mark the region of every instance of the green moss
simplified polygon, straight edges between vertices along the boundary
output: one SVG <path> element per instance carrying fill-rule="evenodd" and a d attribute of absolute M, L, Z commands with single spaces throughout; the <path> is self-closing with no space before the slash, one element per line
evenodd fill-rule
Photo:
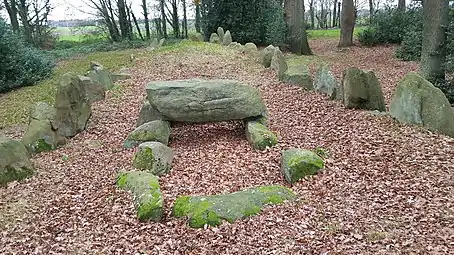
<path fill-rule="evenodd" d="M 246 123 L 246 135 L 249 142 L 252 146 L 253 148 L 259 150 L 263 150 L 267 148 L 265 147 L 270 147 L 274 146 L 278 143 L 278 139 L 277 136 L 264 125 L 262 123 L 255 121 L 250 121 Z"/>
<path fill-rule="evenodd" d="M 32 147 L 32 148 L 35 153 L 40 153 L 46 151 L 50 151 L 54 149 L 52 145 L 48 143 L 43 139 L 41 138 L 42 139 L 38 139 Z"/>
<path fill-rule="evenodd" d="M 10 166 L 7 166 L 3 168 L 5 169 L 0 169 L 0 186 L 3 186 L 12 181 L 20 181 L 25 179 L 33 175 L 34 174 L 34 170 L 26 167 L 14 168 Z"/>
<path fill-rule="evenodd" d="M 265 205 L 270 204 L 279 204 L 287 200 L 291 200 L 295 198 L 295 194 L 290 189 L 279 186 L 261 186 L 229 194 L 208 196 L 197 196 L 193 197 L 185 196 L 177 198 L 174 204 L 172 215 L 176 217 L 189 217 L 189 227 L 202 228 L 205 224 L 213 226 L 220 225 L 223 219 L 231 223 L 239 219 L 258 214 Z"/>
<path fill-rule="evenodd" d="M 304 177 L 307 176 L 316 174 L 320 169 L 324 168 L 324 162 L 322 158 L 315 153 L 311 151 L 307 150 L 295 149 L 290 149 L 282 152 L 282 170 L 287 181 L 292 184 Z"/>
<path fill-rule="evenodd" d="M 117 178 L 117 186 L 122 189 L 130 190 L 134 196 L 134 204 L 137 211 L 137 216 L 140 221 L 145 221 L 149 220 L 156 221 L 160 221 L 163 211 L 163 201 L 162 194 L 160 190 L 159 179 L 151 173 L 143 172 L 129 172 L 125 173 L 120 173 Z"/>
<path fill-rule="evenodd" d="M 153 151 L 151 148 L 145 147 L 139 150 L 134 156 L 133 161 L 133 166 L 138 169 L 143 170 L 153 170 L 154 160 L 154 156 Z"/>
<path fill-rule="evenodd" d="M 144 142 L 153 141 L 160 142 L 164 144 L 168 144 L 169 139 L 171 130 L 170 129 L 170 124 L 166 121 L 158 120 L 148 122 L 142 125 L 137 128 L 129 135 L 124 143 L 124 148 L 131 148 L 140 144 Z"/>

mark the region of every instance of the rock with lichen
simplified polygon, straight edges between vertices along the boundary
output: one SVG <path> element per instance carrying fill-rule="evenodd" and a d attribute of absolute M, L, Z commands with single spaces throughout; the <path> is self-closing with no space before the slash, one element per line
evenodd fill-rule
<path fill-rule="evenodd" d="M 133 158 L 133 166 L 138 169 L 151 172 L 152 174 L 160 176 L 166 174 L 170 172 L 172 162 L 174 157 L 173 150 L 169 147 L 159 142 L 146 142 L 141 144 L 140 143 L 138 150 L 135 154 Z"/>
<path fill-rule="evenodd" d="M 29 177 L 34 174 L 35 170 L 31 161 L 30 160 L 30 155 L 27 149 L 24 144 L 17 140 L 8 138 L 2 134 L 0 134 L 0 186 L 3 186 L 10 182 L 15 181 L 19 181 Z"/>
<path fill-rule="evenodd" d="M 248 141 L 254 149 L 259 150 L 263 150 L 267 148 L 268 147 L 272 147 L 276 145 L 278 143 L 278 139 L 276 135 L 271 131 L 262 123 L 258 121 L 247 121 L 246 124 L 246 136 Z"/>
<path fill-rule="evenodd" d="M 148 142 L 153 141 L 160 142 L 166 145 L 168 144 L 170 135 L 170 126 L 169 122 L 160 120 L 156 120 L 144 124 L 138 127 L 130 134 L 128 136 L 124 143 L 124 148 L 131 148 L 136 146 L 144 142 Z"/>
<path fill-rule="evenodd" d="M 294 148 L 282 152 L 281 165 L 281 170 L 285 178 L 289 183 L 293 184 L 305 177 L 316 174 L 319 170 L 324 168 L 324 162 L 322 158 L 313 151 Z"/>
<path fill-rule="evenodd" d="M 230 223 L 244 218 L 255 215 L 260 213 L 261 209 L 268 205 L 275 205 L 280 204 L 288 200 L 293 200 L 296 196 L 293 191 L 288 188 L 280 186 L 259 186 L 228 194 L 205 196 L 182 196 L 177 198 L 173 206 L 172 215 L 176 217 L 188 217 L 190 227 L 196 228 L 200 228 L 206 225 L 215 226 L 220 225 L 224 219 Z"/>

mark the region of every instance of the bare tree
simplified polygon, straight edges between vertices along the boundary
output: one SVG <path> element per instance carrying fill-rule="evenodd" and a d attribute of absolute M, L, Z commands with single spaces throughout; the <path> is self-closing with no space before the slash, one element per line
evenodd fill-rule
<path fill-rule="evenodd" d="M 193 0 L 195 7 L 196 16 L 195 17 L 195 24 L 196 32 L 200 33 L 201 31 L 201 17 L 200 4 L 200 0 Z"/>
<path fill-rule="evenodd" d="M 166 4 L 165 5 L 165 0 L 159 0 L 161 15 L 161 26 L 162 36 L 165 38 L 167 38 L 167 25 L 166 27 L 167 21 L 167 17 L 165 12 L 165 8 Z"/>
<path fill-rule="evenodd" d="M 353 34 L 355 23 L 355 8 L 353 0 L 343 0 L 342 4 L 341 27 L 341 32 L 340 39 L 338 47 L 345 47 L 352 46 L 353 44 Z"/>
<path fill-rule="evenodd" d="M 150 28 L 149 15 L 148 11 L 147 2 L 146 0 L 142 0 L 142 5 L 141 5 L 143 12 L 145 26 L 146 38 L 148 40 L 150 40 L 151 36 L 150 32 Z"/>
<path fill-rule="evenodd" d="M 12 0 L 8 1 L 9 0 L 3 0 L 4 6 L 6 9 L 10 18 L 11 25 L 13 29 L 13 31 L 18 32 L 20 27 L 19 26 L 18 16 L 17 13 L 16 0 Z"/>
<path fill-rule="evenodd" d="M 186 0 L 182 0 L 183 12 L 183 38 L 188 38 L 188 26 L 187 15 L 187 11 Z"/>
<path fill-rule="evenodd" d="M 332 26 L 335 27 L 337 26 L 337 10 L 338 0 L 334 0 L 333 5 L 333 19 L 332 17 L 333 21 Z"/>
<path fill-rule="evenodd" d="M 404 0 L 399 0 L 398 3 L 398 9 L 404 11 L 405 11 L 406 7 L 406 1 Z"/>

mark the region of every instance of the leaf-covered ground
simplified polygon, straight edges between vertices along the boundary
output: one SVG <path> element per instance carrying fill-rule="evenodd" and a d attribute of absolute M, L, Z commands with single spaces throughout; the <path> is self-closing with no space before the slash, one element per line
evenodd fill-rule
<path fill-rule="evenodd" d="M 183 48 L 151 55 L 138 53 L 136 66 L 132 70 L 134 78 L 123 83 L 121 89 L 110 92 L 105 101 L 96 104 L 87 130 L 74 138 L 63 148 L 37 156 L 34 160 L 40 173 L 30 180 L 0 189 L 0 254 L 19 254 L 447 254 L 454 249 L 454 140 L 413 126 L 401 125 L 387 116 L 375 116 L 367 112 L 345 109 L 337 102 L 330 101 L 323 95 L 278 82 L 273 72 L 262 68 L 247 57 L 225 48 L 187 45 Z M 270 112 L 270 128 L 279 134 L 280 145 L 264 152 L 253 151 L 246 141 L 240 122 L 173 126 L 171 144 L 176 156 L 171 174 L 160 179 L 165 198 L 166 215 L 162 223 L 140 223 L 136 219 L 131 196 L 126 192 L 117 190 L 114 186 L 116 171 L 130 168 L 134 150 L 122 149 L 122 142 L 133 129 L 141 104 L 145 97 L 144 85 L 151 80 L 183 79 L 192 77 L 237 79 L 259 88 Z M 297 201 L 280 206 L 266 208 L 260 215 L 220 227 L 194 230 L 186 226 L 185 221 L 170 217 L 170 207 L 178 195 L 207 195 L 234 191 L 261 184 L 286 184 L 280 172 L 280 151 L 292 147 L 311 149 L 322 147 L 329 151 L 330 157 L 323 172 L 308 180 L 301 181 L 292 187 L 299 197 Z M 406 72 L 417 69 L 417 64 L 393 60 L 393 47 L 354 48 L 338 53 L 335 40 L 311 41 L 313 49 L 323 61 L 329 62 L 338 78 L 346 67 L 353 66 L 374 70 L 382 83 L 388 105 L 393 89 Z M 311 58 L 310 65 L 316 67 L 318 58 Z"/>

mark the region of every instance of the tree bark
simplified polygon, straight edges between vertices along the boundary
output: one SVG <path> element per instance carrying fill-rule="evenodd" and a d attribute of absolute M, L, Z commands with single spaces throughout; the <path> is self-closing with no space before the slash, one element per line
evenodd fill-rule
<path fill-rule="evenodd" d="M 161 26 L 163 37 L 165 38 L 169 37 L 167 35 L 167 25 L 166 27 L 167 22 L 167 18 L 165 12 L 165 0 L 160 0 L 161 18 L 162 26 Z"/>
<path fill-rule="evenodd" d="M 343 0 L 342 5 L 341 24 L 341 32 L 340 39 L 338 47 L 346 47 L 353 46 L 353 34 L 355 22 L 355 9 L 354 5 L 353 0 Z"/>
<path fill-rule="evenodd" d="M 374 11 L 375 13 L 374 6 L 374 0 L 369 0 L 369 14 L 370 16 L 369 17 L 371 25 L 373 21 Z"/>
<path fill-rule="evenodd" d="M 197 4 L 196 7 L 196 11 L 195 24 L 196 32 L 199 33 L 201 32 L 201 19 L 200 4 Z"/>
<path fill-rule="evenodd" d="M 182 0 L 183 8 L 183 31 L 184 35 L 183 36 L 184 38 L 188 38 L 188 28 L 187 15 L 186 0 Z"/>
<path fill-rule="evenodd" d="M 310 8 L 309 12 L 310 12 L 311 25 L 311 29 L 314 29 L 315 27 L 315 15 L 314 4 L 314 0 L 311 0 L 310 3 Z"/>
<path fill-rule="evenodd" d="M 399 0 L 398 3 L 398 9 L 404 11 L 406 10 L 406 1 L 404 0 Z"/>
<path fill-rule="evenodd" d="M 14 32 L 18 32 L 20 28 L 17 15 L 17 11 L 16 2 L 15 0 L 11 0 L 9 3 L 8 0 L 3 0 L 4 4 L 9 16 L 11 24 L 12 27 Z"/>
<path fill-rule="evenodd" d="M 336 27 L 337 25 L 337 21 L 336 23 L 337 19 L 337 0 L 334 0 L 333 9 L 333 23 L 332 23 L 333 25 L 331 26 Z"/>
<path fill-rule="evenodd" d="M 142 0 L 142 6 L 144 18 L 145 28 L 146 35 L 146 39 L 149 40 L 151 39 L 150 28 L 150 24 L 148 16 L 149 16 L 147 4 L 146 0 Z"/>
<path fill-rule="evenodd" d="M 312 53 L 308 43 L 304 25 L 304 0 L 285 0 L 284 6 L 285 12 L 285 16 L 287 27 L 287 39 L 291 52 L 300 55 L 311 55 Z"/>
<path fill-rule="evenodd" d="M 142 41 L 144 41 L 144 38 L 141 32 L 141 30 L 137 20 L 133 12 L 131 10 L 131 14 L 137 30 L 140 38 L 141 38 Z"/>
<path fill-rule="evenodd" d="M 126 12 L 126 8 L 125 1 L 123 0 L 117 0 L 118 14 L 118 21 L 120 26 L 120 30 L 122 39 L 126 39 L 130 37 L 130 32 L 128 23 L 128 17 Z"/>
<path fill-rule="evenodd" d="M 433 83 L 445 79 L 445 69 L 444 65 L 446 58 L 446 44 L 445 46 L 447 27 L 449 24 L 449 0 L 431 0 L 429 1 L 425 1 L 423 9 L 423 38 L 421 58 L 421 72 L 425 78 Z"/>

